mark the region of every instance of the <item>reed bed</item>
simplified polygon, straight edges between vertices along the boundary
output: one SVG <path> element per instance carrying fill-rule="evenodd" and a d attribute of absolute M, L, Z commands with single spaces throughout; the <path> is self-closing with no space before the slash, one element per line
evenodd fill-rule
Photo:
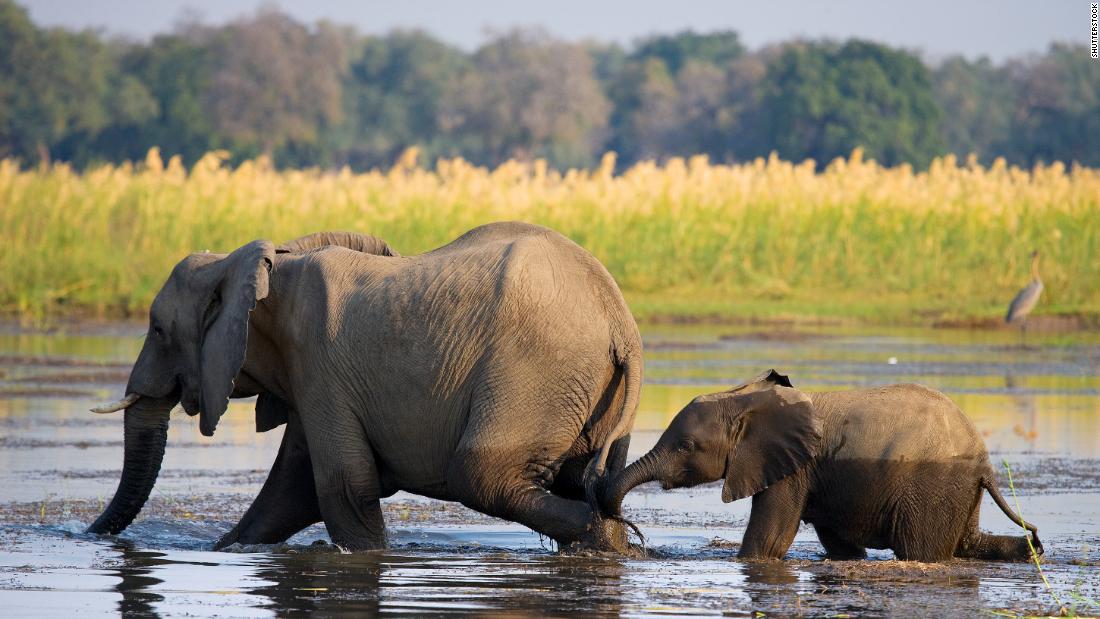
<path fill-rule="evenodd" d="M 1028 252 L 1040 249 L 1046 290 L 1039 312 L 1096 312 L 1100 305 L 1100 170 L 1054 164 L 1021 170 L 998 161 L 989 167 L 945 156 L 920 173 L 905 165 L 888 169 L 855 153 L 816 169 L 813 162 L 794 163 L 772 158 L 719 166 L 702 157 L 639 164 L 616 175 L 613 153 L 595 170 L 554 171 L 541 162 L 509 162 L 490 170 L 458 159 L 441 161 L 431 169 L 418 166 L 415 149 L 407 152 L 391 169 L 374 171 L 277 170 L 264 158 L 229 167 L 226 152 L 210 153 L 188 170 L 175 158 L 165 163 L 154 148 L 143 163 L 100 166 L 79 172 L 63 164 L 25 170 L 12 160 L 0 161 L 0 310 L 38 319 L 73 312 L 109 316 L 142 314 L 176 261 L 192 251 L 229 251 L 257 237 L 281 241 L 322 229 L 344 229 L 378 234 L 406 255 L 437 247 L 472 227 L 495 220 L 524 220 L 553 227 L 591 251 L 607 266 L 639 313 L 827 314 L 924 319 L 933 315 L 994 316 L 1028 279 Z"/>

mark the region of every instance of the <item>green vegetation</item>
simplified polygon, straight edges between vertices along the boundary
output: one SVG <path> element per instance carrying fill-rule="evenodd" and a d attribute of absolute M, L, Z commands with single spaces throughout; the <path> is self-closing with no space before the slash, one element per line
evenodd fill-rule
<path fill-rule="evenodd" d="M 554 172 L 544 163 L 508 162 L 490 171 L 459 160 L 441 160 L 433 170 L 418 167 L 412 151 L 388 172 L 277 171 L 263 158 L 232 168 L 223 165 L 225 154 L 209 154 L 188 171 L 177 157 L 165 165 L 155 149 L 141 166 L 104 166 L 77 173 L 65 165 L 21 171 L 12 160 L 0 162 L 0 225 L 7 239 L 0 255 L 0 308 L 31 319 L 74 311 L 105 315 L 141 315 L 176 261 L 192 251 L 229 251 L 257 237 L 280 241 L 318 230 L 347 229 L 377 234 L 407 255 L 437 247 L 478 224 L 516 218 L 554 227 L 592 252 L 609 268 L 640 316 L 844 317 L 868 321 L 929 322 L 946 318 L 997 318 L 1028 277 L 1028 253 L 1035 247 L 1043 253 L 1042 272 L 1047 288 L 1037 313 L 1100 313 L 1100 260 L 1100 171 L 1056 165 L 1026 171 L 1003 164 L 959 166 L 952 157 L 932 162 L 927 172 L 916 173 L 908 166 L 889 168 L 862 159 L 860 151 L 815 173 L 813 163 L 793 164 L 775 158 L 738 165 L 712 165 L 703 157 L 670 160 L 667 165 L 639 164 L 618 175 L 611 155 L 595 171 Z"/>

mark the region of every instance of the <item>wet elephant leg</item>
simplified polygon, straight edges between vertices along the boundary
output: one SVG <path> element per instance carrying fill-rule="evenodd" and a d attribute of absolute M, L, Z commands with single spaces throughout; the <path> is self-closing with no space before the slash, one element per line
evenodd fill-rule
<path fill-rule="evenodd" d="M 1000 561 L 1028 561 L 1032 557 L 1027 537 L 1017 536 L 993 535 L 979 531 L 975 531 L 964 540 L 955 551 L 955 557 Z"/>
<path fill-rule="evenodd" d="M 560 427 L 548 432 L 544 424 L 532 423 L 524 424 L 506 423 L 516 419 L 561 419 L 567 415 L 565 402 L 553 395 L 525 394 L 500 394 L 476 399 L 471 414 L 473 421 L 467 428 L 448 467 L 447 487 L 452 497 L 468 507 L 489 515 L 517 522 L 553 539 L 563 547 L 578 541 L 605 549 L 625 550 L 629 547 L 623 527 L 618 521 L 597 519 L 586 502 L 564 497 L 549 491 L 556 486 L 554 465 L 568 452 L 580 434 L 583 423 L 583 414 L 575 414 L 576 428 Z M 524 411 L 500 411 L 501 406 L 532 409 Z"/>
<path fill-rule="evenodd" d="M 568 458 L 563 463 L 556 476 L 550 489 L 553 494 L 564 498 L 585 501 L 584 473 L 589 463 L 597 454 L 599 449 Z M 630 438 L 629 434 L 613 442 L 609 455 L 606 467 L 606 473 L 603 479 L 604 483 L 611 479 L 625 467 Z"/>
<path fill-rule="evenodd" d="M 585 502 L 561 497 L 549 491 L 523 473 L 530 468 L 518 463 L 504 472 L 486 464 L 496 461 L 495 455 L 480 450 L 460 448 L 449 468 L 448 487 L 454 497 L 467 507 L 489 515 L 517 522 L 553 539 L 563 546 L 591 537 L 589 527 L 594 521 L 593 513 Z"/>
<path fill-rule="evenodd" d="M 368 550 L 384 548 L 386 544 L 384 523 L 380 501 L 382 495 L 378 464 L 361 424 L 355 415 L 332 411 L 322 419 L 307 416 L 304 424 L 312 462 L 317 498 L 322 517 L 333 543 L 347 550 Z"/>
<path fill-rule="evenodd" d="M 954 557 L 987 560 L 1010 561 L 1025 561 L 1030 560 L 1032 551 L 1025 536 L 1015 536 L 995 535 L 984 533 L 980 530 L 978 525 L 979 519 L 980 497 L 972 511 L 967 523 L 967 533 L 959 543 L 954 552 Z"/>
<path fill-rule="evenodd" d="M 314 476 L 310 455 L 300 420 L 296 414 L 290 414 L 277 457 L 262 489 L 238 524 L 215 543 L 215 549 L 220 549 L 236 542 L 248 544 L 282 542 L 302 529 L 321 520 L 321 514 L 315 489 Z"/>
<path fill-rule="evenodd" d="M 849 542 L 844 539 L 833 530 L 823 525 L 813 524 L 817 535 L 827 554 L 827 558 L 833 560 L 860 560 L 866 558 L 866 548 Z"/>
<path fill-rule="evenodd" d="M 797 532 L 806 501 L 807 493 L 803 474 L 796 474 L 782 480 L 753 496 L 749 521 L 738 556 L 747 559 L 771 558 L 778 559 L 783 558 L 790 546 Z"/>
<path fill-rule="evenodd" d="M 951 559 L 960 543 L 970 530 L 976 530 L 982 490 L 975 475 L 968 467 L 928 463 L 919 466 L 910 477 L 912 483 L 900 489 L 895 499 L 893 517 L 887 519 L 892 528 L 888 533 L 891 548 L 899 560 L 911 560 L 925 562 L 937 562 Z"/>

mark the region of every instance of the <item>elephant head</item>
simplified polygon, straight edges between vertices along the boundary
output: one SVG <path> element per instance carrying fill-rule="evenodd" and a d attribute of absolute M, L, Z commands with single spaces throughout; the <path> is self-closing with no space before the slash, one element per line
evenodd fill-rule
<path fill-rule="evenodd" d="M 809 397 L 790 386 L 785 376 L 770 371 L 751 382 L 726 392 L 697 397 L 677 414 L 651 451 L 619 473 L 608 486 L 602 502 L 606 513 L 619 515 L 623 498 L 634 487 L 650 481 L 660 481 L 664 489 L 693 486 L 721 479 L 725 480 L 722 495 L 723 502 L 728 502 L 758 493 L 770 485 L 796 472 L 815 456 L 820 437 L 820 425 Z"/>
<path fill-rule="evenodd" d="M 240 374 L 247 357 L 250 313 L 269 293 L 271 273 L 277 254 L 305 252 L 336 244 L 370 254 L 396 255 L 385 242 L 373 237 L 351 233 L 320 233 L 299 238 L 277 248 L 269 241 L 254 241 L 229 254 L 193 254 L 178 263 L 151 305 L 149 326 L 143 346 L 133 367 L 123 400 L 92 411 L 106 413 L 124 409 L 124 465 L 117 493 L 101 516 L 89 527 L 88 532 L 117 534 L 126 528 L 141 510 L 155 484 L 164 454 L 170 411 L 178 402 L 189 415 L 200 415 L 200 433 L 211 437 L 231 397 L 261 396 L 257 402 L 257 428 L 263 431 L 286 421 L 289 406 L 276 396 L 262 391 L 254 377 Z"/>
<path fill-rule="evenodd" d="M 150 321 L 143 347 L 134 365 L 126 389 L 127 396 L 115 406 L 124 406 L 124 467 L 116 494 L 102 515 L 88 528 L 89 532 L 115 534 L 126 528 L 144 505 L 154 485 L 163 458 L 170 410 L 178 402 L 189 415 L 200 414 L 200 431 L 210 437 L 234 390 L 234 381 L 245 360 L 249 313 L 269 292 L 269 275 L 274 259 L 274 246 L 268 241 L 255 241 L 229 254 L 193 254 L 179 263 L 156 297 L 150 309 Z M 95 412 L 111 412 L 113 406 L 100 408 Z"/>

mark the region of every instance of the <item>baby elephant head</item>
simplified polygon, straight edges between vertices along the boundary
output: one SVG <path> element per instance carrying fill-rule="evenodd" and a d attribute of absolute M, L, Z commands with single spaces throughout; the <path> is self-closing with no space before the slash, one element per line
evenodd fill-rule
<path fill-rule="evenodd" d="M 618 474 L 611 482 L 602 498 L 603 512 L 619 515 L 624 495 L 638 485 L 651 481 L 660 481 L 664 489 L 693 486 L 721 479 L 725 480 L 722 497 L 727 502 L 755 494 L 797 471 L 815 456 L 820 436 L 820 426 L 809 397 L 795 389 L 762 380 L 730 391 L 697 397 L 678 413 L 652 450 Z"/>

